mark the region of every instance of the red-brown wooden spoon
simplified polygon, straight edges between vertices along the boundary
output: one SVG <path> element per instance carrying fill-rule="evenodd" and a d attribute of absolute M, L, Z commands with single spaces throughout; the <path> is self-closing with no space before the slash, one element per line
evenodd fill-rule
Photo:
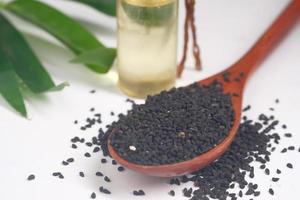
<path fill-rule="evenodd" d="M 208 165 L 217 159 L 226 152 L 236 135 L 240 123 L 242 99 L 243 92 L 246 81 L 250 74 L 270 53 L 284 37 L 300 18 L 300 0 L 293 0 L 286 9 L 271 26 L 250 50 L 246 55 L 242 57 L 239 61 L 227 69 L 213 76 L 198 82 L 202 85 L 206 85 L 215 80 L 223 83 L 224 91 L 225 93 L 238 94 L 231 97 L 235 113 L 234 125 L 226 138 L 218 145 L 212 149 L 198 156 L 191 160 L 186 161 L 173 164 L 169 164 L 154 166 L 148 166 L 131 163 L 121 158 L 113 148 L 109 142 L 108 148 L 111 155 L 114 159 L 122 165 L 128 168 L 148 175 L 162 177 L 168 177 L 184 175 L 198 170 Z M 229 82 L 224 81 L 223 74 L 229 72 L 231 81 Z M 233 80 L 238 77 L 240 81 Z"/>

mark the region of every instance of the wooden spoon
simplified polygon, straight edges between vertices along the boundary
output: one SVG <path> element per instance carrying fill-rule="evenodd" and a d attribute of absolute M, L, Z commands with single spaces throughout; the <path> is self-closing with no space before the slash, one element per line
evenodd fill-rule
<path fill-rule="evenodd" d="M 224 92 L 232 94 L 232 102 L 235 113 L 234 125 L 226 138 L 221 143 L 210 150 L 190 160 L 173 164 L 169 164 L 153 166 L 148 166 L 131 163 L 120 157 L 109 142 L 108 148 L 111 155 L 114 159 L 122 165 L 128 168 L 148 175 L 162 177 L 170 177 L 184 175 L 198 170 L 208 165 L 216 160 L 223 154 L 224 154 L 231 144 L 235 137 L 240 123 L 241 114 L 242 96 L 246 81 L 255 68 L 263 61 L 284 37 L 296 23 L 300 18 L 300 0 L 293 0 L 278 18 L 249 51 L 246 55 L 245 55 L 236 63 L 227 69 L 213 76 L 198 82 L 202 85 L 209 85 L 212 81 L 217 80 L 223 84 Z M 226 80 L 228 75 L 230 80 L 231 81 Z"/>

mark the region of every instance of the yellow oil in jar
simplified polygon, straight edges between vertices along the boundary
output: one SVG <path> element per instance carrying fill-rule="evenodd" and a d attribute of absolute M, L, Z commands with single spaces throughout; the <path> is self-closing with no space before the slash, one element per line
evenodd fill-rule
<path fill-rule="evenodd" d="M 178 0 L 118 0 L 118 61 L 117 61 L 119 77 L 119 86 L 123 92 L 130 96 L 141 98 L 158 93 L 163 90 L 173 87 L 176 79 L 177 51 Z"/>

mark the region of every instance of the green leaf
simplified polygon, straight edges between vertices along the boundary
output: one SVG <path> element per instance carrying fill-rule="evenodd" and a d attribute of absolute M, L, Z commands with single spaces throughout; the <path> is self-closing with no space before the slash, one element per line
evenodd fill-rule
<path fill-rule="evenodd" d="M 107 48 L 100 42 L 87 30 L 78 23 L 54 8 L 43 3 L 38 1 L 30 0 L 17 0 L 6 5 L 7 9 L 25 19 L 37 25 L 48 32 L 54 36 L 63 43 L 69 48 L 76 54 L 78 55 L 84 52 L 94 49 L 103 48 L 104 52 Z M 104 66 L 106 67 L 95 65 L 86 65 L 91 69 L 96 72 L 101 73 L 106 73 L 109 66 Z"/>
<path fill-rule="evenodd" d="M 80 2 L 88 5 L 108 15 L 112 16 L 116 16 L 116 0 L 72 0 L 75 1 Z"/>
<path fill-rule="evenodd" d="M 14 71 L 12 64 L 5 56 L 5 52 L 3 52 L 1 48 L 0 51 L 0 92 L 1 94 L 13 108 L 17 110 L 21 115 L 26 117 L 28 115 L 27 114 L 22 94 L 21 94 L 18 83 L 16 74 Z"/>
<path fill-rule="evenodd" d="M 113 48 L 109 49 L 97 48 L 99 49 L 94 49 L 90 51 L 85 52 L 81 54 L 71 61 L 75 63 L 90 64 L 102 66 L 105 68 L 105 66 L 112 66 L 114 59 L 116 56 L 116 49 Z M 110 68 L 106 68 L 107 72 Z"/>
<path fill-rule="evenodd" d="M 10 60 L 14 69 L 17 74 L 22 80 L 32 91 L 36 93 L 40 93 L 49 90 L 55 86 L 55 85 L 51 78 L 34 53 L 31 49 L 22 35 L 5 19 L 3 15 L 0 14 L 0 49 L 3 54 Z"/>

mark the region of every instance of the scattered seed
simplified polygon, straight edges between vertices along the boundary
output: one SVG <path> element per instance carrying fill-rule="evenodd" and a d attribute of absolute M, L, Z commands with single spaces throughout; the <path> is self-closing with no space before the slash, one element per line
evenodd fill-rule
<path fill-rule="evenodd" d="M 287 149 L 285 148 L 283 149 L 282 149 L 281 153 L 286 153 L 287 151 Z"/>
<path fill-rule="evenodd" d="M 138 196 L 144 196 L 145 194 L 146 193 L 142 190 L 137 190 L 139 191 L 134 190 L 133 193 L 133 195 Z"/>
<path fill-rule="evenodd" d="M 96 172 L 96 176 L 102 177 L 103 175 L 104 177 L 103 173 L 99 172 Z"/>
<path fill-rule="evenodd" d="M 86 157 L 91 157 L 91 154 L 87 152 L 83 155 Z"/>
<path fill-rule="evenodd" d="M 101 158 L 101 163 L 107 163 L 107 161 L 104 157 L 102 160 Z"/>
<path fill-rule="evenodd" d="M 290 138 L 292 137 L 292 134 L 290 133 L 285 133 L 284 136 Z"/>
<path fill-rule="evenodd" d="M 71 148 L 76 149 L 77 149 L 77 145 L 73 144 L 72 143 Z"/>
<path fill-rule="evenodd" d="M 95 108 L 90 108 L 90 111 L 93 112 L 95 111 Z"/>
<path fill-rule="evenodd" d="M 268 175 L 270 175 L 270 171 L 267 167 L 265 170 L 265 174 Z"/>
<path fill-rule="evenodd" d="M 29 181 L 31 181 L 35 179 L 35 175 L 32 174 L 28 176 L 27 179 Z"/>
<path fill-rule="evenodd" d="M 169 191 L 168 195 L 169 194 L 171 196 L 175 196 L 175 192 L 176 191 L 173 190 Z"/>
<path fill-rule="evenodd" d="M 90 199 L 95 199 L 96 198 L 96 194 L 93 192 L 90 197 L 92 198 Z"/>
<path fill-rule="evenodd" d="M 260 169 L 265 169 L 266 167 L 266 165 L 264 164 L 260 166 Z"/>
<path fill-rule="evenodd" d="M 84 172 L 79 172 L 79 176 L 81 177 L 85 177 Z"/>
<path fill-rule="evenodd" d="M 284 123 L 282 126 L 283 129 L 286 129 L 287 127 Z"/>
<path fill-rule="evenodd" d="M 290 146 L 289 145 L 288 150 L 295 150 L 295 147 L 294 146 Z"/>
<path fill-rule="evenodd" d="M 272 188 L 271 189 L 270 187 L 269 192 L 272 196 L 273 194 L 274 196 L 274 192 Z"/>
<path fill-rule="evenodd" d="M 277 169 L 276 172 L 277 174 L 281 174 L 281 170 Z"/>
<path fill-rule="evenodd" d="M 74 158 L 69 158 L 68 157 L 67 162 L 70 163 L 74 162 Z"/>
<path fill-rule="evenodd" d="M 288 162 L 287 167 L 291 169 L 293 168 L 293 165 L 290 163 L 289 164 Z"/>
<path fill-rule="evenodd" d="M 106 175 L 104 178 L 104 180 L 107 182 L 111 182 L 110 177 L 109 179 Z"/>
<path fill-rule="evenodd" d="M 274 178 L 276 177 L 272 178 L 273 183 L 274 182 L 278 182 L 279 180 L 279 178 Z"/>
<path fill-rule="evenodd" d="M 112 160 L 112 165 L 117 165 L 117 162 L 114 160 Z"/>
<path fill-rule="evenodd" d="M 100 192 L 106 194 L 111 194 L 111 192 L 107 189 L 102 186 L 99 188 L 99 190 Z"/>
<path fill-rule="evenodd" d="M 125 168 L 121 166 L 116 169 L 120 172 L 122 172 L 126 169 Z"/>
<path fill-rule="evenodd" d="M 69 163 L 65 161 L 62 161 L 62 165 L 66 166 L 70 164 Z"/>
<path fill-rule="evenodd" d="M 93 149 L 93 153 L 96 153 L 100 151 L 101 150 L 100 147 L 96 147 Z"/>
<path fill-rule="evenodd" d="M 249 105 L 245 107 L 242 111 L 245 112 L 251 109 L 251 105 Z"/>
<path fill-rule="evenodd" d="M 75 119 L 74 124 L 78 124 L 78 120 L 76 120 Z"/>

